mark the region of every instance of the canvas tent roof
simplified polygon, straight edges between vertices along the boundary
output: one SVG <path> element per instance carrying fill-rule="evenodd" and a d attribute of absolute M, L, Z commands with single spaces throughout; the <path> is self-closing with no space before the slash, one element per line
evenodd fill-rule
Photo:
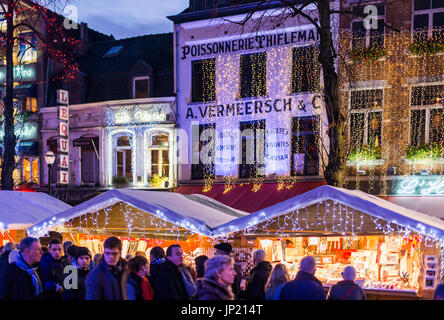
<path fill-rule="evenodd" d="M 321 186 L 317 188 L 277 204 L 227 223 L 219 226 L 213 232 L 213 236 L 217 236 L 242 230 L 268 220 L 285 214 L 297 209 L 305 208 L 323 201 L 330 200 L 338 202 L 344 205 L 372 216 L 407 227 L 413 230 L 429 236 L 435 239 L 440 239 L 444 241 L 444 221 L 434 217 L 412 210 L 405 208 L 361 191 L 357 190 L 350 190 L 329 186 Z"/>
<path fill-rule="evenodd" d="M 28 229 L 29 234 L 40 235 L 46 232 L 46 228 L 52 225 L 57 225 L 90 212 L 96 212 L 114 205 L 119 202 L 123 202 L 140 210 L 156 216 L 164 220 L 199 234 L 206 236 L 210 236 L 213 228 L 219 225 L 224 224 L 237 218 L 248 214 L 246 213 L 229 207 L 222 204 L 215 200 L 202 195 L 184 195 L 172 192 L 152 191 L 148 191 L 124 189 L 114 189 L 93 198 L 43 221 Z"/>
<path fill-rule="evenodd" d="M 2 190 L 4 191 L 0 191 L 0 229 L 19 230 L 24 230 L 35 224 L 67 209 L 71 208 L 71 206 L 58 199 L 44 193 L 36 192 L 23 192 Z"/>

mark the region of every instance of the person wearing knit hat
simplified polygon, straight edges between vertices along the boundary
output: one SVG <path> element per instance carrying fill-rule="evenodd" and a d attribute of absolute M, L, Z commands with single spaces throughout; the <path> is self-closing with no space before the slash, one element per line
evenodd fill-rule
<path fill-rule="evenodd" d="M 73 244 L 74 245 L 69 246 L 66 251 L 67 259 L 69 264 L 71 264 L 73 260 L 77 255 L 77 253 L 76 252 L 79 247 L 78 246 Z"/>
<path fill-rule="evenodd" d="M 232 250 L 232 246 L 228 243 L 220 243 L 214 246 L 214 247 L 216 250 L 215 254 L 217 255 L 220 254 L 230 255 L 230 254 Z"/>
<path fill-rule="evenodd" d="M 90 270 L 90 265 L 92 256 L 88 248 L 71 245 L 67 251 L 68 255 L 73 256 L 72 262 L 72 266 L 76 267 L 77 273 L 77 289 L 70 288 L 63 291 L 62 296 L 63 300 L 85 300 L 86 294 L 86 277 Z"/>

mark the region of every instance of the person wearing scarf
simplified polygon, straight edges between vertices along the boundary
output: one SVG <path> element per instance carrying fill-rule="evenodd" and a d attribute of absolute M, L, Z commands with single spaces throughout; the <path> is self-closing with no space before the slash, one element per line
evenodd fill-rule
<path fill-rule="evenodd" d="M 127 279 L 126 284 L 126 293 L 124 296 L 124 300 L 153 300 L 153 290 L 147 277 L 149 273 L 148 261 L 145 257 L 141 256 L 135 256 L 134 258 L 130 259 L 128 263 L 130 272 Z"/>
<path fill-rule="evenodd" d="M 41 245 L 38 239 L 30 237 L 27 237 L 22 240 L 19 245 L 20 251 L 15 262 L 9 265 L 7 271 L 0 280 L 0 300 L 25 300 L 44 299 L 45 296 L 43 287 L 41 271 L 38 265 L 42 256 L 42 250 Z"/>

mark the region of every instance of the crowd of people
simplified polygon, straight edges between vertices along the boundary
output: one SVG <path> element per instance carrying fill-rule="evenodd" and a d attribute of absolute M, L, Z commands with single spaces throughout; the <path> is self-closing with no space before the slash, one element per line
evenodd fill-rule
<path fill-rule="evenodd" d="M 56 238 L 50 241 L 47 249 L 42 247 L 38 238 L 26 237 L 19 244 L 17 249 L 14 243 L 8 243 L 0 250 L 0 300 L 167 300 L 365 300 L 366 296 L 362 288 L 355 282 L 356 270 L 351 266 L 346 266 L 342 273 L 343 280 L 332 286 L 327 294 L 321 282 L 315 277 L 316 259 L 310 255 L 301 260 L 299 271 L 292 281 L 284 264 L 279 263 L 272 267 L 271 263 L 265 260 L 266 256 L 264 250 L 257 250 L 253 252 L 254 267 L 250 270 L 250 276 L 245 288 L 241 288 L 241 268 L 231 257 L 232 247 L 227 243 L 221 243 L 215 246 L 215 255 L 211 259 L 203 255 L 195 258 L 195 268 L 184 265 L 183 250 L 179 244 L 170 245 L 165 252 L 161 247 L 151 248 L 149 260 L 143 252 L 136 252 L 134 257 L 128 256 L 122 259 L 122 241 L 115 237 L 110 237 L 105 240 L 103 254 L 96 254 L 93 258 L 88 248 L 76 246 L 69 241 L 62 242 Z M 444 284 L 439 284 L 436 289 L 434 299 L 444 300 Z"/>

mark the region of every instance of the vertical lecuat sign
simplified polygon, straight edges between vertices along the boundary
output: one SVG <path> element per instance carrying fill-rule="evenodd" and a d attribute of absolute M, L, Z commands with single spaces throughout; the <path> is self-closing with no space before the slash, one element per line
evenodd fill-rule
<path fill-rule="evenodd" d="M 58 111 L 58 120 L 59 142 L 59 182 L 61 184 L 69 184 L 69 95 L 68 91 L 64 90 L 57 90 L 57 103 L 59 104 Z"/>

